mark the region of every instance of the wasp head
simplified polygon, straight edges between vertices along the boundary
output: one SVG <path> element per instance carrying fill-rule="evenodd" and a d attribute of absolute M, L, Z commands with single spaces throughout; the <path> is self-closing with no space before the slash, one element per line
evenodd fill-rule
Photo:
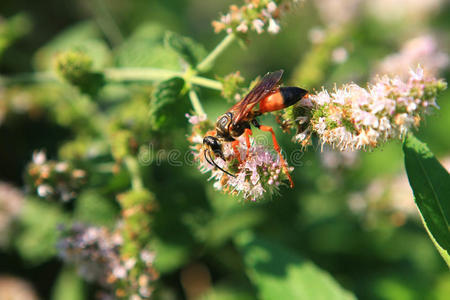
<path fill-rule="evenodd" d="M 203 140 L 204 150 L 207 151 L 211 158 L 212 157 L 219 157 L 225 160 L 225 158 L 223 154 L 222 145 L 218 139 L 219 138 L 217 138 L 213 136 L 205 136 Z"/>
<path fill-rule="evenodd" d="M 219 157 L 223 159 L 225 162 L 225 159 L 222 148 L 222 145 L 218 138 L 213 136 L 205 136 L 203 140 L 203 148 L 204 156 L 207 162 L 212 165 L 216 167 L 225 173 L 231 176 L 235 177 L 236 176 L 226 171 L 216 164 L 214 160 L 215 157 Z"/>

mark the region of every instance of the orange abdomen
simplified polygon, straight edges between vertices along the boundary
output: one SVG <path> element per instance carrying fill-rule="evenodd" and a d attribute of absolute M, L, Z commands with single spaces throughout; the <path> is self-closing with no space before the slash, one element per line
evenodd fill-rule
<path fill-rule="evenodd" d="M 274 93 L 271 94 L 262 100 L 260 101 L 259 108 L 259 112 L 262 113 L 270 112 L 283 109 L 285 106 L 283 97 L 280 91 L 279 90 Z"/>
<path fill-rule="evenodd" d="M 263 113 L 275 111 L 283 109 L 296 103 L 302 99 L 308 92 L 302 88 L 296 87 L 281 87 L 265 98 L 260 101 L 259 112 Z"/>

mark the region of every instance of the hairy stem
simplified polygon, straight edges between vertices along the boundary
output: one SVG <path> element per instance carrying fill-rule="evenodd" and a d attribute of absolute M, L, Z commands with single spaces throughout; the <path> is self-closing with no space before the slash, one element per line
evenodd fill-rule
<path fill-rule="evenodd" d="M 205 72 L 209 70 L 212 66 L 218 57 L 235 41 L 236 37 L 234 34 L 228 34 L 216 47 L 205 59 L 198 64 L 196 68 L 198 72 Z"/>
<path fill-rule="evenodd" d="M 119 28 L 110 12 L 106 4 L 105 6 L 104 0 L 96 0 L 92 2 L 94 12 L 97 16 L 97 22 L 100 28 L 112 44 L 116 46 L 121 44 L 123 41 L 123 37 Z"/>
<path fill-rule="evenodd" d="M 22 73 L 12 76 L 1 76 L 0 74 L 0 86 L 4 86 L 17 84 L 38 83 L 51 82 L 55 82 L 58 80 L 56 74 L 55 74 L 51 72 L 35 72 L 33 73 Z"/>
<path fill-rule="evenodd" d="M 173 77 L 183 77 L 184 73 L 182 72 L 170 70 L 151 68 L 108 68 L 104 70 L 105 79 L 107 80 L 119 82 L 126 81 L 163 81 L 169 79 Z"/>
<path fill-rule="evenodd" d="M 173 77 L 179 77 L 185 79 L 188 83 L 199 86 L 216 90 L 222 90 L 223 87 L 221 82 L 211 79 L 199 76 L 191 76 L 187 77 L 185 72 L 152 68 L 109 68 L 104 70 L 103 74 L 104 74 L 106 80 L 117 82 L 133 81 L 136 82 L 161 81 L 169 79 Z M 15 75 L 10 77 L 0 76 L 0 86 L 4 86 L 18 84 L 27 84 L 49 82 L 58 82 L 58 77 L 52 72 L 36 72 L 34 73 L 24 73 Z"/>
<path fill-rule="evenodd" d="M 128 155 L 124 157 L 124 160 L 125 164 L 130 174 L 131 178 L 132 189 L 135 190 L 142 190 L 143 188 L 143 184 L 138 162 L 136 158 L 134 156 Z"/>
<path fill-rule="evenodd" d="M 195 111 L 199 116 L 202 115 L 206 115 L 206 114 L 199 99 L 197 94 L 196 93 L 193 89 L 190 89 L 189 92 L 189 97 L 191 101 L 193 107 Z"/>
<path fill-rule="evenodd" d="M 212 89 L 218 90 L 222 90 L 222 83 L 218 81 L 198 76 L 190 76 L 187 79 L 186 73 L 179 71 L 167 70 L 163 69 L 147 68 L 108 68 L 110 69 L 105 69 L 104 74 L 107 80 L 114 81 L 161 81 L 169 79 L 173 77 L 179 77 L 185 79 L 189 83 L 200 86 Z"/>
<path fill-rule="evenodd" d="M 223 88 L 223 87 L 222 83 L 216 80 L 213 80 L 211 79 L 198 76 L 193 76 L 190 78 L 190 82 L 194 85 L 201 86 L 203 87 L 221 91 Z"/>

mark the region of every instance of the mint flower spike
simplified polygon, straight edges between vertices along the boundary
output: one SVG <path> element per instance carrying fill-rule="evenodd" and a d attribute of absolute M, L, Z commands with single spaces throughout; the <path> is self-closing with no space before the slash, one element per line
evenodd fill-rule
<path fill-rule="evenodd" d="M 252 30 L 259 34 L 260 34 L 266 31 L 272 34 L 277 34 L 281 29 L 279 21 L 284 12 L 288 10 L 292 3 L 298 2 L 298 0 L 280 0 L 276 1 L 266 0 L 246 0 L 244 5 L 239 7 L 236 5 L 231 5 L 228 13 L 222 15 L 218 21 L 213 21 L 212 24 L 216 33 L 224 31 L 228 34 L 236 33 L 245 34 Z"/>
<path fill-rule="evenodd" d="M 157 278 L 157 274 L 153 265 L 155 258 L 155 253 L 143 248 L 137 257 L 125 257 L 119 254 L 121 249 L 124 245 L 124 241 L 119 231 L 121 224 L 112 231 L 104 227 L 92 226 L 79 223 L 76 223 L 69 227 L 60 227 L 62 236 L 57 245 L 60 258 L 67 263 L 73 264 L 76 268 L 80 276 L 88 281 L 98 283 L 103 289 L 102 295 L 105 296 L 100 299 L 150 299 L 153 293 L 153 286 L 154 282 Z M 141 271 L 135 280 L 132 275 L 135 271 L 134 269 L 136 265 L 140 266 Z"/>
<path fill-rule="evenodd" d="M 225 159 L 215 158 L 215 163 L 220 167 L 232 173 L 235 177 L 230 176 L 208 163 L 204 157 L 202 148 L 203 138 L 207 130 L 211 129 L 211 122 L 205 119 L 195 116 L 187 116 L 189 121 L 193 126 L 192 134 L 188 139 L 191 143 L 194 156 L 199 164 L 199 170 L 203 173 L 211 173 L 209 180 L 215 181 L 213 185 L 215 189 L 231 195 L 237 196 L 244 201 L 257 201 L 271 196 L 278 193 L 280 186 L 286 183 L 288 178 L 284 171 L 278 155 L 270 143 L 268 145 L 256 143 L 254 139 L 250 138 L 251 147 L 247 158 L 247 148 L 245 138 L 242 136 L 238 138 L 239 142 L 238 150 L 242 163 L 239 162 L 233 149 L 230 143 L 223 143 L 223 151 Z M 287 168 L 291 172 L 293 168 Z"/>
<path fill-rule="evenodd" d="M 398 77 L 379 77 L 365 89 L 353 83 L 344 85 L 340 89 L 336 88 L 330 93 L 324 89 L 318 93 L 310 95 L 308 104 L 311 110 L 311 117 L 310 124 L 305 131 L 296 135 L 294 139 L 304 145 L 308 144 L 312 133 L 316 133 L 322 144 L 327 144 L 342 151 L 347 150 L 372 149 L 389 140 L 400 139 L 413 127 L 418 127 L 425 114 L 429 113 L 431 107 L 438 108 L 436 101 L 437 94 L 446 88 L 447 84 L 442 80 L 438 80 L 424 75 L 424 71 L 420 66 L 415 70 L 411 70 L 407 82 L 403 81 Z"/>

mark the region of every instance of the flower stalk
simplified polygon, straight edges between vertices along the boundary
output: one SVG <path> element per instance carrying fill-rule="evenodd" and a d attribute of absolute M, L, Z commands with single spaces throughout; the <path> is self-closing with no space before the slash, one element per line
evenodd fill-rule
<path fill-rule="evenodd" d="M 137 160 L 134 156 L 128 155 L 124 157 L 124 162 L 129 172 L 131 177 L 131 181 L 132 189 L 135 190 L 141 190 L 143 189 L 143 185 L 142 178 L 139 167 L 139 164 Z"/>
<path fill-rule="evenodd" d="M 189 83 L 200 86 L 212 89 L 218 90 L 222 90 L 222 84 L 218 81 L 198 76 L 193 75 L 191 76 L 187 76 L 186 72 L 176 71 L 163 69 L 149 68 L 109 68 L 104 71 L 104 74 L 107 80 L 112 81 L 120 82 L 127 81 L 163 81 L 174 77 L 178 77 L 182 78 Z"/>
<path fill-rule="evenodd" d="M 189 92 L 189 97 L 194 110 L 198 116 L 201 116 L 206 115 L 206 114 L 196 92 L 192 89 L 190 89 Z"/>
<path fill-rule="evenodd" d="M 171 70 L 151 68 L 108 68 L 103 71 L 104 76 L 107 81 L 118 82 L 127 82 L 131 81 L 140 82 L 140 81 L 144 82 L 163 81 L 175 77 L 179 77 L 188 80 L 191 84 L 215 90 L 222 90 L 222 83 L 218 81 L 200 76 L 190 76 L 187 79 L 185 72 Z M 48 82 L 57 82 L 58 78 L 54 72 L 37 72 L 35 73 L 25 73 L 10 77 L 6 77 L 0 76 L 0 85 L 3 86 L 28 83 L 32 84 Z"/>
<path fill-rule="evenodd" d="M 200 62 L 197 67 L 197 71 L 201 73 L 209 70 L 220 55 L 236 40 L 236 38 L 235 34 L 228 34 L 203 61 Z"/>

